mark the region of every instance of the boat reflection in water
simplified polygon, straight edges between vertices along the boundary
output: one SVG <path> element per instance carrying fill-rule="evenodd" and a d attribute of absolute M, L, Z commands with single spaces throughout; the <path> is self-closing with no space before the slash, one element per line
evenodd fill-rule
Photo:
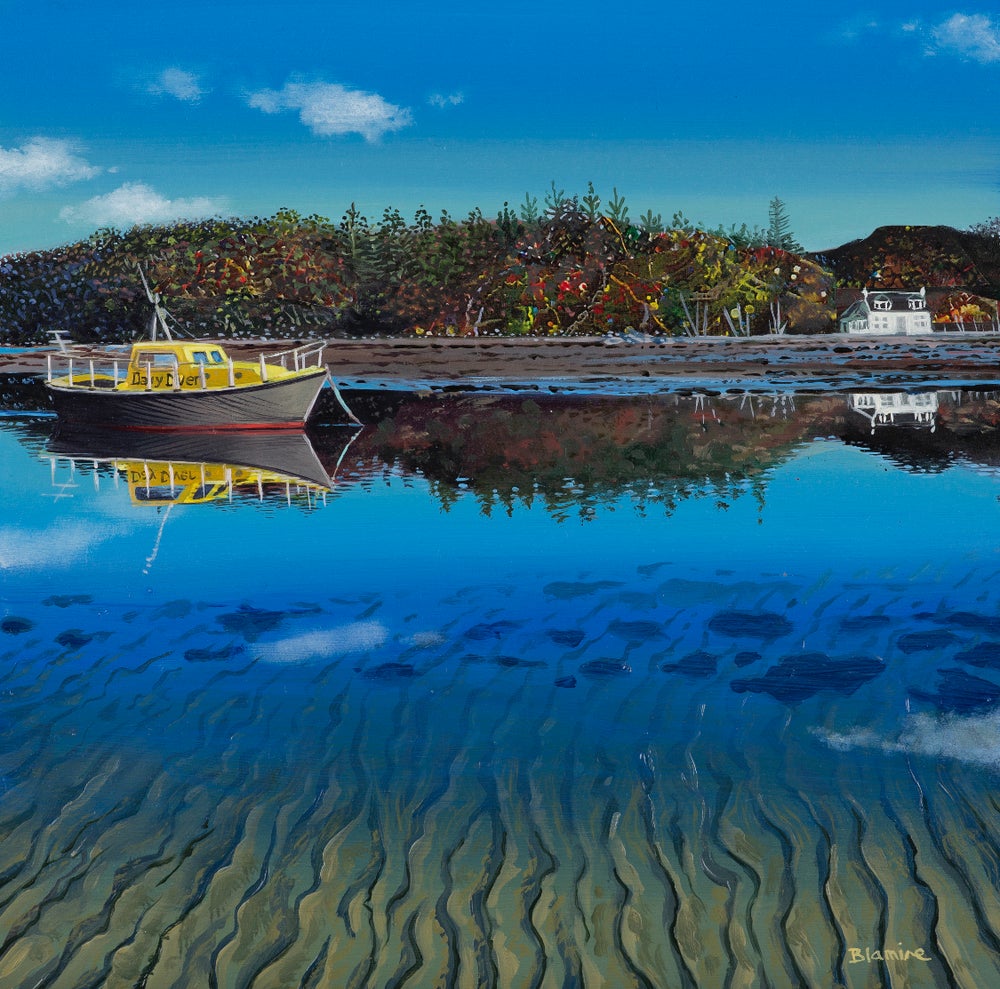
<path fill-rule="evenodd" d="M 102 476 L 113 475 L 115 485 L 124 479 L 133 505 L 192 505 L 250 497 L 260 500 L 283 499 L 288 503 L 305 501 L 310 506 L 322 500 L 333 487 L 336 470 L 358 432 L 347 432 L 340 455 L 329 473 L 305 433 L 267 433 L 175 434 L 125 433 L 114 431 L 74 430 L 60 427 L 47 444 L 54 488 L 67 495 L 80 471 L 92 473 L 95 487 L 99 487 Z"/>
<path fill-rule="evenodd" d="M 884 393 L 873 392 L 863 393 L 853 393 L 849 395 L 849 405 L 852 411 L 869 421 L 871 434 L 880 426 L 907 426 L 919 428 L 929 428 L 931 432 L 935 431 L 939 402 L 938 392 L 910 393 L 900 392 Z"/>

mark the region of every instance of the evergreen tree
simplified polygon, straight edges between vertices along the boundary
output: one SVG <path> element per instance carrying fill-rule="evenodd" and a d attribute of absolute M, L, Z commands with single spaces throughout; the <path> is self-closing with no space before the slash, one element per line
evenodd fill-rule
<path fill-rule="evenodd" d="M 583 208 L 589 220 L 593 222 L 597 221 L 601 215 L 601 199 L 594 187 L 592 181 L 588 181 L 588 191 L 582 198 Z"/>
<path fill-rule="evenodd" d="M 801 253 L 803 249 L 794 236 L 790 227 L 790 223 L 784 203 L 776 196 L 769 204 L 769 222 L 767 232 L 767 241 L 769 246 L 795 253 Z"/>
<path fill-rule="evenodd" d="M 629 226 L 630 220 L 628 209 L 624 197 L 619 195 L 616 186 L 613 190 L 612 197 L 608 204 L 608 216 L 622 231 Z"/>

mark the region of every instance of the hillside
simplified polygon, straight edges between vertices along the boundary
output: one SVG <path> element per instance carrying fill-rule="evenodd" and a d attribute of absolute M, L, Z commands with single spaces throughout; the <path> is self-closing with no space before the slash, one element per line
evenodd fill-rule
<path fill-rule="evenodd" d="M 946 226 L 885 226 L 878 228 L 866 238 L 853 241 L 838 247 L 809 255 L 815 262 L 832 271 L 842 285 L 859 288 L 910 289 L 921 286 L 932 288 L 957 288 L 992 299 L 1000 298 L 1000 237 L 971 231 L 962 231 Z"/>
<path fill-rule="evenodd" d="M 1000 297 L 1000 238 L 943 227 L 883 227 L 864 239 L 811 256 L 740 241 L 721 230 L 704 231 L 677 217 L 671 230 L 602 214 L 570 198 L 531 218 L 520 217 L 506 206 L 491 220 L 476 210 L 460 221 L 444 213 L 436 221 L 423 209 L 409 222 L 393 209 L 371 222 L 352 207 L 338 222 L 285 210 L 269 218 L 219 220 L 97 232 L 87 240 L 54 250 L 13 255 L 0 259 L 0 344 L 42 345 L 56 329 L 78 342 L 121 342 L 142 332 L 149 310 L 138 272 L 140 266 L 180 326 L 201 337 L 252 338 L 383 336 L 602 336 L 609 333 L 660 336 L 756 336 L 774 333 L 821 333 L 835 330 L 837 287 L 945 288 L 933 297 L 941 315 L 956 320 L 988 318 L 995 306 L 974 296 Z"/>
<path fill-rule="evenodd" d="M 8 343 L 42 343 L 55 328 L 84 343 L 130 339 L 140 330 L 148 312 L 137 269 L 140 265 L 179 323 L 199 335 L 230 337 L 391 335 L 456 336 L 588 336 L 632 332 L 659 335 L 757 335 L 778 328 L 812 333 L 832 327 L 831 280 L 818 264 L 779 248 L 739 246 L 726 236 L 685 226 L 667 230 L 639 226 L 582 208 L 575 200 L 566 200 L 539 216 L 525 220 L 506 207 L 492 220 L 475 211 L 461 221 L 444 214 L 436 221 L 419 209 L 412 222 L 390 209 L 375 223 L 352 209 L 337 223 L 284 210 L 273 217 L 98 231 L 87 241 L 56 250 L 11 256 L 0 261 L 0 339 Z"/>

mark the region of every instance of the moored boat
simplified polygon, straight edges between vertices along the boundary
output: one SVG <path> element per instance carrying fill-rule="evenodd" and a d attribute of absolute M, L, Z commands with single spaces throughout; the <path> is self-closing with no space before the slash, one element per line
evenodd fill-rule
<path fill-rule="evenodd" d="M 134 343 L 126 360 L 65 355 L 66 373 L 56 374 L 50 357 L 46 383 L 58 416 L 66 421 L 105 428 L 153 430 L 302 429 L 329 374 L 322 358 L 323 344 L 308 345 L 254 361 L 234 361 L 218 343 L 168 341 Z"/>
<path fill-rule="evenodd" d="M 155 431 L 203 431 L 267 429 L 302 429 L 314 408 L 320 392 L 328 379 L 342 408 L 356 422 L 333 383 L 323 359 L 324 341 L 303 345 L 252 360 L 234 360 L 218 342 L 173 339 L 158 293 L 152 292 L 142 276 L 153 310 L 148 340 L 133 344 L 129 353 L 118 350 L 95 355 L 67 349 L 48 358 L 46 385 L 61 421 L 101 428 Z"/>

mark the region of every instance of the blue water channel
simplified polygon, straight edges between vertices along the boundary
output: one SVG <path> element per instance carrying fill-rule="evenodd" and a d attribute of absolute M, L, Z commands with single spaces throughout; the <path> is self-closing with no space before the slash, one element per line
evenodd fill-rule
<path fill-rule="evenodd" d="M 904 412 L 876 425 L 856 396 L 664 396 L 614 400 L 402 400 L 359 431 L 327 422 L 311 428 L 307 443 L 328 485 L 253 460 L 253 445 L 226 463 L 62 433 L 54 419 L 22 409 L 0 421 L 0 985 L 725 985 L 989 985 L 1000 971 L 1000 790 L 1000 438 L 1000 395 L 951 391 L 935 394 L 932 419 L 911 423 Z"/>

